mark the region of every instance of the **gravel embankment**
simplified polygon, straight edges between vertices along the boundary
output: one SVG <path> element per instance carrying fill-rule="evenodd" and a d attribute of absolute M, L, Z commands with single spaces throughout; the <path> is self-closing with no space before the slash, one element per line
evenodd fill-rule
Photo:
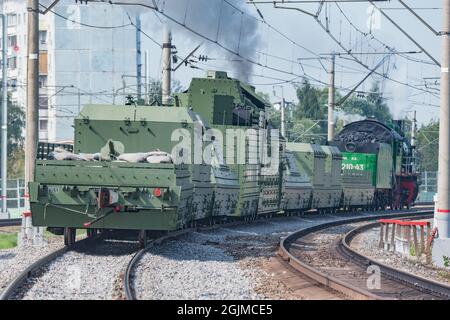
<path fill-rule="evenodd" d="M 133 241 L 102 240 L 94 245 L 91 243 L 85 243 L 79 244 L 72 250 L 59 257 L 43 268 L 43 270 L 35 277 L 30 279 L 24 287 L 16 294 L 15 299 L 52 300 L 56 299 L 67 300 L 98 300 L 120 298 L 120 284 L 118 284 L 119 275 L 122 273 L 126 265 L 132 257 L 133 253 L 137 250 L 137 243 Z"/>
<path fill-rule="evenodd" d="M 339 219 L 345 216 L 324 216 L 290 217 L 257 222 L 251 224 L 193 233 L 150 249 L 142 258 L 136 267 L 134 283 L 138 299 L 290 299 L 289 290 L 271 274 L 266 271 L 264 267 L 269 258 L 274 256 L 280 237 L 284 237 L 294 231 L 328 221 Z"/>
<path fill-rule="evenodd" d="M 378 227 L 369 230 L 357 236 L 352 242 L 352 247 L 363 254 L 381 263 L 398 269 L 410 273 L 429 279 L 445 283 L 450 285 L 450 271 L 435 267 L 430 264 L 425 263 L 424 259 L 419 261 L 414 257 L 407 257 L 400 254 L 400 253 L 378 249 L 380 228 Z"/>
<path fill-rule="evenodd" d="M 15 248 L 0 250 L 0 292 L 17 276 L 30 265 L 45 255 L 57 250 L 63 246 L 63 241 L 59 238 L 50 238 L 47 246 L 38 247 L 30 246 L 19 248 Z"/>

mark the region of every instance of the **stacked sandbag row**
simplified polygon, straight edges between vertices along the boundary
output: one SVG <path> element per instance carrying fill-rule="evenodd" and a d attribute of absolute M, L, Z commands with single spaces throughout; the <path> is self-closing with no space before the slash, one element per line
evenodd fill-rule
<path fill-rule="evenodd" d="M 159 163 L 173 163 L 172 156 L 168 153 L 158 150 L 149 152 L 141 153 L 124 153 L 117 156 L 115 161 L 119 162 L 138 163 L 150 163 L 154 164 Z M 86 153 L 80 153 L 78 154 L 70 152 L 61 148 L 57 147 L 53 151 L 49 153 L 49 160 L 58 160 L 81 161 L 106 161 L 111 159 L 103 157 L 101 153 L 88 154 Z"/>

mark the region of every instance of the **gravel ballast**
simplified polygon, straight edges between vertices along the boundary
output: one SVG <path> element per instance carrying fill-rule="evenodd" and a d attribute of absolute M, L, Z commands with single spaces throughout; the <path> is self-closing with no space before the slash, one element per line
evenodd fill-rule
<path fill-rule="evenodd" d="M 137 249 L 137 243 L 132 241 L 102 240 L 93 244 L 90 242 L 81 243 L 77 245 L 70 251 L 65 253 L 44 267 L 36 277 L 30 278 L 26 284 L 16 294 L 14 299 L 35 300 L 106 300 L 120 297 L 120 292 L 121 288 L 117 285 L 117 280 L 134 253 Z"/>
<path fill-rule="evenodd" d="M 137 299 L 290 299 L 290 291 L 270 273 L 265 270 L 264 266 L 270 258 L 275 256 L 280 237 L 284 237 L 297 230 L 326 222 L 350 217 L 347 215 L 313 215 L 315 216 L 277 218 L 266 221 L 258 221 L 251 224 L 231 227 L 225 227 L 214 230 L 197 232 L 186 235 L 152 248 L 143 256 L 136 267 L 134 274 L 134 283 Z"/>
<path fill-rule="evenodd" d="M 414 257 L 407 257 L 399 253 L 380 249 L 379 246 L 380 228 L 378 227 L 366 231 L 358 235 L 352 242 L 352 247 L 359 252 L 372 259 L 388 266 L 432 280 L 444 283 L 450 286 L 450 270 L 445 270 L 441 268 L 434 267 L 433 265 L 424 263 L 424 261 L 419 261 Z"/>
<path fill-rule="evenodd" d="M 11 281 L 30 265 L 45 255 L 57 250 L 63 246 L 62 240 L 58 238 L 50 238 L 48 241 L 48 245 L 36 247 L 34 246 L 28 246 L 20 248 L 17 247 L 9 249 L 0 250 L 0 291 L 3 291 L 9 283 Z"/>

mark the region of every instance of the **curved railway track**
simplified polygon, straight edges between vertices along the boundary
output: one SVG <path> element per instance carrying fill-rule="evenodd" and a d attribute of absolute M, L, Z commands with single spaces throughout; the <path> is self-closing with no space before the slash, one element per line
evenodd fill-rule
<path fill-rule="evenodd" d="M 360 232 L 374 227 L 379 223 L 372 223 L 355 227 L 354 224 L 386 216 L 393 217 L 392 215 L 381 215 L 374 217 L 355 218 L 327 223 L 298 231 L 281 240 L 279 253 L 293 268 L 315 281 L 329 288 L 337 291 L 352 299 L 444 299 L 450 299 L 450 287 L 443 284 L 426 279 L 386 266 L 368 258 L 352 249 L 350 245 L 351 240 Z M 381 273 L 381 288 L 370 289 L 367 284 L 369 266 L 378 266 Z M 395 215 L 400 218 L 427 218 L 431 216 L 431 212 L 425 211 L 421 214 L 409 212 Z M 313 259 L 312 257 L 324 255 L 328 258 L 325 263 Z M 325 246 L 321 247 L 320 240 L 326 238 Z"/>
<path fill-rule="evenodd" d="M 19 226 L 20 225 L 22 220 L 19 218 L 17 219 L 0 219 L 0 227 L 17 226 Z"/>
<path fill-rule="evenodd" d="M 139 261 L 144 254 L 150 247 L 161 243 L 169 239 L 173 239 L 177 237 L 195 230 L 209 230 L 217 228 L 234 226 L 243 223 L 232 222 L 232 223 L 216 225 L 209 227 L 188 229 L 175 232 L 169 233 L 161 237 L 156 237 L 150 240 L 146 248 L 136 251 L 127 264 L 125 272 L 121 272 L 123 278 L 122 295 L 129 300 L 136 300 L 136 293 L 133 284 L 133 272 Z M 74 247 L 63 247 L 41 258 L 29 266 L 14 279 L 3 291 L 0 296 L 0 300 L 11 299 L 30 278 L 36 277 L 43 268 L 57 258 L 72 250 Z M 363 216 L 354 217 L 337 221 L 322 223 L 316 226 L 295 233 L 282 241 L 281 248 L 294 242 L 294 238 L 299 239 L 307 234 L 335 226 L 362 221 L 371 220 L 382 217 L 405 217 L 412 214 L 417 214 L 418 210 L 405 213 L 400 213 L 374 214 L 363 213 Z M 298 269 L 296 265 L 297 260 L 287 249 L 284 256 L 295 269 Z M 77 244 L 90 241 L 96 241 L 105 234 L 101 234 L 94 237 L 87 238 L 77 241 Z M 346 257 L 358 255 L 348 245 L 348 249 L 344 246 Z M 325 282 L 317 281 L 323 283 L 338 291 L 343 291 L 333 286 L 330 277 Z M 349 296 L 356 298 L 367 298 L 367 296 L 359 294 Z M 351 239 L 358 231 L 357 230 L 352 233 L 349 233 L 347 239 Z M 309 272 L 302 272 L 309 277 L 318 280 Z M 368 262 L 361 257 L 360 261 L 361 265 Z M 17 223 L 17 221 L 10 221 L 6 223 Z M 377 299 L 375 295 L 368 298 Z M 348 292 L 345 293 L 348 297 Z"/>
<path fill-rule="evenodd" d="M 123 261 L 129 262 L 127 256 L 133 254 L 138 248 L 138 241 L 118 240 L 110 239 L 107 233 L 102 233 L 91 237 L 84 238 L 75 242 L 72 246 L 66 246 L 51 252 L 37 260 L 17 275 L 4 289 L 0 295 L 0 300 L 21 299 L 26 296 L 27 292 L 33 289 L 35 280 L 42 279 L 38 281 L 39 285 L 36 291 L 45 296 L 45 287 L 52 289 L 60 287 L 64 292 L 64 284 L 68 284 L 68 277 L 70 276 L 71 266 L 75 266 L 79 268 L 80 272 L 84 272 L 80 278 L 80 282 L 94 278 L 99 278 L 101 283 L 103 277 L 95 272 L 105 272 L 113 273 L 105 267 L 117 269 L 112 276 L 104 274 L 106 278 L 116 278 L 125 263 Z M 80 298 L 84 298 L 85 291 L 92 293 L 91 287 L 84 290 L 85 282 L 78 292 L 73 292 Z M 53 298 L 62 299 L 55 292 L 49 292 L 48 296 Z M 117 262 L 117 266 L 111 265 L 112 261 Z M 50 273 L 50 278 L 53 277 L 50 282 L 47 273 Z M 99 261 L 99 266 L 92 262 Z M 104 257 L 111 256 L 109 260 Z M 96 271 L 91 272 L 95 266 Z M 91 286 L 95 286 L 95 280 Z M 110 281 L 113 286 L 114 282 Z"/>
<path fill-rule="evenodd" d="M 138 251 L 130 261 L 126 269 L 124 276 L 123 285 L 124 295 L 127 300 L 136 300 L 137 298 L 136 290 L 140 290 L 134 287 L 133 280 L 134 276 L 133 273 L 139 261 L 142 257 L 152 245 L 158 244 L 169 238 L 172 238 L 179 235 L 189 232 L 188 230 L 178 233 L 180 234 L 157 239 L 153 241 L 145 248 Z M 305 229 L 306 234 L 315 230 L 320 230 L 329 226 L 345 224 L 352 222 L 356 222 L 363 221 L 372 220 L 383 217 L 403 217 L 410 216 L 413 214 L 417 214 L 418 210 L 411 210 L 405 213 L 397 213 L 399 212 L 380 214 L 373 214 L 369 215 L 365 214 L 362 216 L 347 218 L 343 220 L 322 223 L 311 228 Z M 201 230 L 206 229 L 219 228 L 225 226 L 223 225 L 216 226 L 200 229 Z M 428 211 L 426 212 L 430 213 L 433 211 Z M 370 298 L 375 298 L 374 296 Z M 293 261 L 291 258 L 291 262 Z"/>

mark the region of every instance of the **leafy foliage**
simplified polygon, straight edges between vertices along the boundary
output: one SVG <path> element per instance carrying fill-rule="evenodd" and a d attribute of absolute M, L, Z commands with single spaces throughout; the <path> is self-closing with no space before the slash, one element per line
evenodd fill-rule
<path fill-rule="evenodd" d="M 22 178 L 24 175 L 24 152 L 23 148 L 24 140 L 23 132 L 25 127 L 25 114 L 23 110 L 18 106 L 12 102 L 10 96 L 8 96 L 8 147 L 8 178 Z M 0 115 L 0 121 L 1 119 L 1 113 Z M 0 97 L 1 100 L 1 94 Z"/>
<path fill-rule="evenodd" d="M 303 119 L 305 118 L 313 120 L 318 120 L 325 119 L 327 112 L 327 105 L 328 89 L 319 89 L 314 87 L 310 84 L 308 80 L 304 80 L 301 86 L 297 87 L 296 91 L 299 102 L 294 109 L 294 115 L 293 113 L 295 119 Z"/>
<path fill-rule="evenodd" d="M 158 80 L 152 79 L 149 84 L 149 101 L 150 105 L 161 105 L 162 103 L 162 84 L 161 80 Z M 171 84 L 171 92 L 173 93 L 182 92 L 183 88 L 181 84 L 178 80 L 173 80 Z"/>
<path fill-rule="evenodd" d="M 352 114 L 357 114 L 366 117 L 372 117 L 384 123 L 389 123 L 392 119 L 392 115 L 387 104 L 384 99 L 378 83 L 374 83 L 371 89 L 369 94 L 364 98 L 359 97 L 355 94 L 348 98 L 343 104 L 341 108 L 347 113 Z"/>
<path fill-rule="evenodd" d="M 419 163 L 419 171 L 438 171 L 438 155 L 439 123 L 437 120 L 435 120 L 426 125 L 422 126 L 418 131 L 417 136 L 417 144 L 416 149 L 420 160 Z"/>

